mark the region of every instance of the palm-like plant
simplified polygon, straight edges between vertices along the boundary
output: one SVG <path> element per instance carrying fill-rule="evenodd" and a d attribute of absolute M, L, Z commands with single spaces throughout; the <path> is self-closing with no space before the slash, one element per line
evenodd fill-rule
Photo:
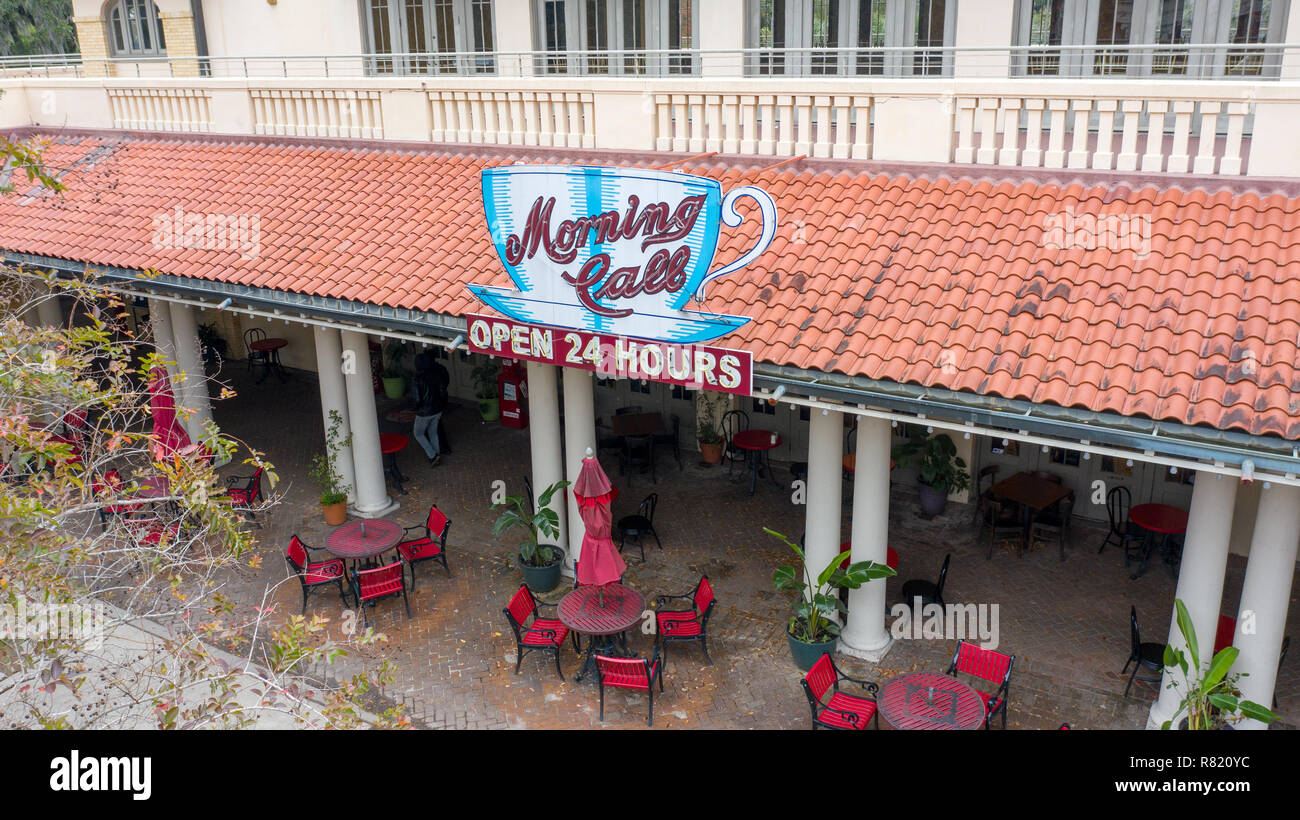
<path fill-rule="evenodd" d="M 1218 728 L 1234 721 L 1236 716 L 1251 718 L 1267 724 L 1276 719 L 1277 715 L 1266 707 L 1252 701 L 1241 699 L 1236 683 L 1240 674 L 1228 674 L 1239 653 L 1239 649 L 1231 645 L 1215 653 L 1204 676 L 1200 676 L 1199 647 L 1193 623 L 1182 599 L 1176 599 L 1176 622 L 1187 646 L 1187 652 L 1166 645 L 1164 657 L 1165 666 L 1178 668 L 1184 677 L 1184 696 L 1172 718 L 1162 723 L 1162 729 L 1170 729 L 1175 719 L 1185 712 L 1188 730 L 1198 730 Z"/>
<path fill-rule="evenodd" d="M 539 545 L 539 534 L 554 539 L 559 535 L 559 518 L 557 512 L 548 506 L 554 494 L 571 483 L 567 479 L 554 483 L 543 490 L 537 501 L 537 506 L 535 510 L 529 508 L 529 500 L 522 496 L 509 496 L 492 507 L 501 512 L 493 527 L 493 537 L 499 537 L 509 529 L 519 528 L 525 532 L 520 544 L 519 555 L 525 565 L 537 567 L 549 566 L 555 559 L 555 551 L 544 545 Z"/>
<path fill-rule="evenodd" d="M 815 578 L 806 569 L 806 557 L 802 548 L 783 534 L 765 527 L 764 531 L 785 543 L 799 558 L 798 566 L 789 565 L 780 567 L 774 572 L 773 581 L 775 589 L 782 591 L 797 590 L 801 593 L 793 608 L 788 630 L 792 637 L 808 643 L 823 643 L 839 635 L 841 627 L 835 617 L 844 615 L 847 610 L 839 595 L 840 589 L 855 589 L 872 580 L 894 576 L 896 572 L 888 566 L 871 561 L 858 562 L 842 568 L 846 556 L 838 553 Z"/>

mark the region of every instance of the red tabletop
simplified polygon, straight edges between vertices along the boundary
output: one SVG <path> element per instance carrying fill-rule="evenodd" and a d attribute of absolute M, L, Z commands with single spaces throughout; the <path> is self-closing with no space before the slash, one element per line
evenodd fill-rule
<path fill-rule="evenodd" d="M 382 519 L 352 521 L 342 525 L 327 536 L 327 546 L 330 552 L 339 557 L 349 559 L 360 559 L 369 558 L 380 554 L 395 546 L 400 540 L 404 529 L 396 523 Z"/>
<path fill-rule="evenodd" d="M 888 567 L 896 570 L 898 565 L 898 556 L 895 550 L 891 547 L 887 546 L 887 558 L 886 563 Z M 851 541 L 841 542 L 840 549 L 841 553 L 851 552 Z M 841 565 L 842 568 L 847 568 L 850 564 L 850 558 L 846 558 Z"/>
<path fill-rule="evenodd" d="M 891 680 L 882 687 L 878 702 L 881 716 L 894 727 L 900 729 L 945 730 L 968 730 L 978 728 L 983 725 L 985 714 L 984 702 L 975 690 L 953 677 L 936 673 L 914 672 Z M 933 701 L 929 698 L 933 686 Z"/>
<path fill-rule="evenodd" d="M 396 453 L 406 448 L 409 442 L 408 436 L 400 434 L 385 433 L 380 435 L 381 453 L 385 455 Z"/>
<path fill-rule="evenodd" d="M 588 635 L 611 635 L 623 632 L 640 622 L 645 609 L 645 599 L 640 593 L 619 583 L 602 586 L 582 586 L 566 594 L 558 604 L 558 617 L 563 624 L 574 631 Z"/>
<path fill-rule="evenodd" d="M 1166 504 L 1148 503 L 1135 506 L 1131 509 L 1129 517 L 1132 522 L 1138 526 L 1149 531 L 1164 534 L 1176 534 L 1185 532 L 1187 527 L 1189 512 Z"/>
<path fill-rule="evenodd" d="M 753 451 L 763 451 L 773 449 L 783 443 L 780 435 L 772 431 L 757 429 L 736 432 L 732 437 L 732 442 L 737 448 Z"/>
<path fill-rule="evenodd" d="M 285 338 L 268 338 L 252 342 L 249 346 L 251 350 L 261 352 L 266 352 L 279 349 L 287 346 L 288 342 Z"/>

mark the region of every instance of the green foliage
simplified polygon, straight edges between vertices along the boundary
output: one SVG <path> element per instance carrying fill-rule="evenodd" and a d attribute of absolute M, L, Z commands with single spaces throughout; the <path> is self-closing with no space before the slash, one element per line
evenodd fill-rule
<path fill-rule="evenodd" d="M 0 0 L 0 56 L 21 55 L 68 54 L 77 52 L 76 32 L 71 20 L 73 15 L 71 0 Z"/>
<path fill-rule="evenodd" d="M 537 500 L 537 510 L 528 509 L 528 499 L 521 496 L 509 496 L 491 508 L 500 513 L 493 527 L 493 536 L 499 538 L 508 531 L 518 529 L 522 531 L 519 552 L 522 561 L 528 566 L 541 567 L 552 565 L 556 557 L 555 551 L 544 545 L 539 546 L 540 535 L 553 539 L 559 535 L 559 519 L 557 513 L 548 506 L 556 492 L 570 485 L 569 481 L 563 479 L 545 488 Z"/>
<path fill-rule="evenodd" d="M 485 357 L 482 362 L 472 369 L 472 377 L 475 384 L 475 393 L 477 398 L 484 399 L 496 398 L 498 387 L 497 380 L 501 369 L 499 364 L 496 360 Z"/>
<path fill-rule="evenodd" d="M 321 489 L 320 503 L 323 507 L 345 502 L 352 485 L 343 484 L 343 478 L 337 470 L 337 459 L 341 450 L 352 445 L 352 436 L 342 437 L 341 431 L 342 419 L 338 410 L 330 410 L 330 425 L 326 433 L 326 453 L 313 455 L 309 476 L 318 483 Z"/>
<path fill-rule="evenodd" d="M 911 460 L 919 456 L 919 482 L 945 494 L 962 491 L 970 487 L 970 478 L 965 461 L 956 455 L 956 446 L 947 434 L 928 435 L 920 428 L 914 426 L 908 441 L 893 448 L 892 456 L 898 467 L 906 467 Z"/>
<path fill-rule="evenodd" d="M 1179 715 L 1185 715 L 1190 730 L 1216 729 L 1245 717 L 1268 724 L 1277 719 L 1277 715 L 1266 707 L 1252 701 L 1242 699 L 1236 684 L 1242 674 L 1229 672 L 1240 651 L 1231 645 L 1216 652 L 1203 676 L 1200 671 L 1200 647 L 1193 623 L 1183 601 L 1176 598 L 1176 621 L 1188 652 L 1166 645 L 1164 657 L 1164 666 L 1179 669 L 1183 678 L 1183 697 L 1173 717 L 1162 724 L 1162 729 L 1170 729 Z"/>
<path fill-rule="evenodd" d="M 399 340 L 391 340 L 384 347 L 384 356 L 385 364 L 381 373 L 381 378 L 398 378 L 407 375 L 403 365 L 408 351 L 406 344 Z"/>
<path fill-rule="evenodd" d="M 702 444 L 720 444 L 724 440 L 717 428 L 716 404 L 706 393 L 704 399 L 697 404 L 698 409 L 697 418 L 697 441 Z"/>
<path fill-rule="evenodd" d="M 773 586 L 779 591 L 799 591 L 800 595 L 794 604 L 787 631 L 794 637 L 809 643 L 820 643 L 830 640 L 839 634 L 841 627 L 836 619 L 847 612 L 839 595 L 840 589 L 857 589 L 869 581 L 894 576 L 896 572 L 886 565 L 870 561 L 857 562 L 843 568 L 846 556 L 838 553 L 814 578 L 807 571 L 805 554 L 802 548 L 783 534 L 765 527 L 763 531 L 782 541 L 798 556 L 798 564 L 778 567 L 773 576 Z"/>

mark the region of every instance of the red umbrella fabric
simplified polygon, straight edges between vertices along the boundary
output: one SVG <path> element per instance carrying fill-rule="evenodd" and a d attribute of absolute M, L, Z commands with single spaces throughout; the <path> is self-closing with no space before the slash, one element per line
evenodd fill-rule
<path fill-rule="evenodd" d="M 157 439 L 157 446 L 163 456 L 174 454 L 191 444 L 190 439 L 177 417 L 169 380 L 165 368 L 154 368 L 149 386 L 151 411 L 153 418 L 154 433 Z"/>
<path fill-rule="evenodd" d="M 617 582 L 626 570 L 626 565 L 612 542 L 611 483 L 596 458 L 583 458 L 583 464 L 573 487 L 579 513 L 585 528 L 577 574 L 578 584 L 601 585 Z"/>

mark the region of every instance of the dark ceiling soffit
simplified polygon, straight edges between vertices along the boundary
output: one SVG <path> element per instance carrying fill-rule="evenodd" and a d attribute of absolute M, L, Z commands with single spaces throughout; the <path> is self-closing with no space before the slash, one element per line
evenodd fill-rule
<path fill-rule="evenodd" d="M 906 414 L 955 420 L 1012 432 L 1023 430 L 1061 440 L 1063 445 L 1081 440 L 1172 457 L 1202 459 L 1236 466 L 1251 458 L 1257 469 L 1300 474 L 1300 461 L 1295 444 L 1276 438 L 1082 410 L 846 376 L 838 373 L 812 372 L 788 366 L 755 364 L 754 386 L 770 390 L 784 384 L 788 392 L 855 405 L 861 404 Z M 93 269 L 112 281 L 159 293 L 217 303 L 229 297 L 244 306 L 282 312 L 288 320 L 295 314 L 346 324 L 451 339 L 466 331 L 464 318 L 220 282 L 164 275 L 147 277 L 134 270 L 95 265 Z M 87 264 L 8 251 L 4 256 L 12 262 L 84 276 Z"/>
<path fill-rule="evenodd" d="M 1277 438 L 1083 410 L 911 385 L 857 378 L 835 373 L 818 373 L 785 366 L 755 365 L 754 385 L 771 391 L 784 383 L 787 392 L 804 394 L 853 405 L 860 404 L 897 412 L 959 421 L 1015 432 L 1023 430 L 1062 441 L 1062 446 L 1081 441 L 1173 457 L 1203 460 L 1237 466 L 1249 458 L 1257 469 L 1286 473 L 1300 473 L 1300 461 L 1296 444 Z"/>

